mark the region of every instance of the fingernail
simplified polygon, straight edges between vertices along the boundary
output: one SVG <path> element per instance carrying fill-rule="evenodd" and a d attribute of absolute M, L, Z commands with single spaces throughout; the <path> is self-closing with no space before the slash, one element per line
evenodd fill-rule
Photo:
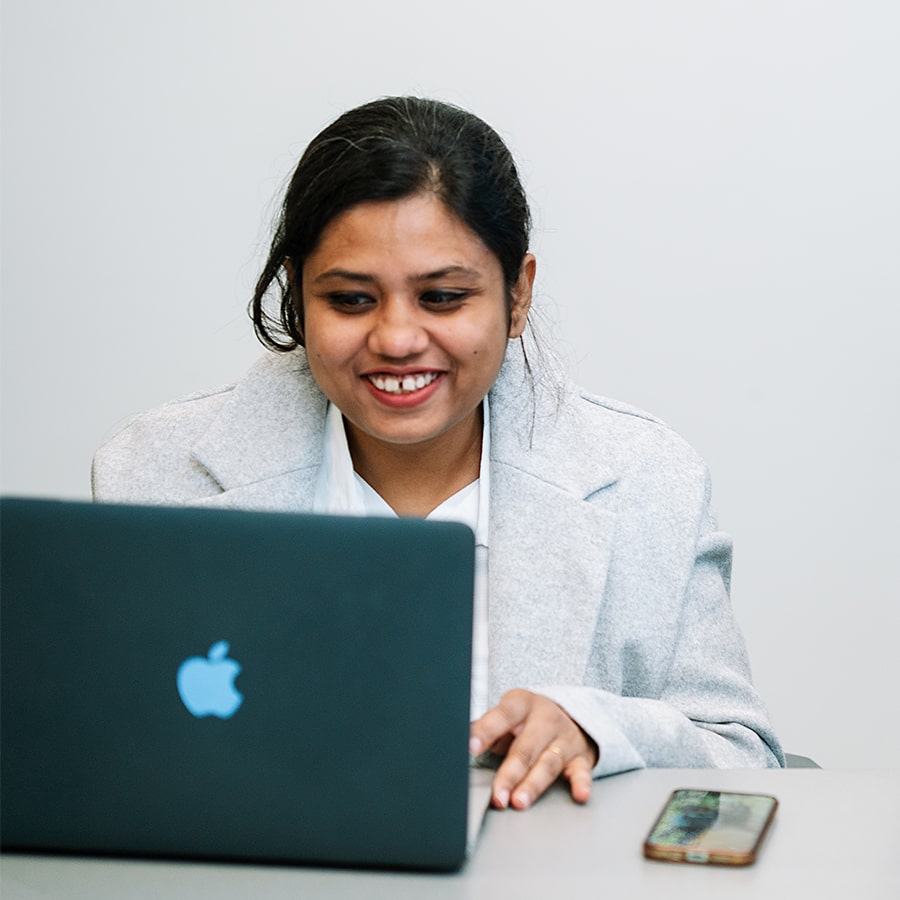
<path fill-rule="evenodd" d="M 515 796 L 515 798 L 520 807 L 523 809 L 528 807 L 531 801 L 530 794 L 526 791 L 519 791 Z"/>
<path fill-rule="evenodd" d="M 497 792 L 496 797 L 498 804 L 499 802 L 500 807 L 505 809 L 508 805 L 509 799 L 509 791 L 506 789 L 502 789 Z"/>
<path fill-rule="evenodd" d="M 482 741 L 478 737 L 474 736 L 469 739 L 469 753 L 473 756 L 478 756 L 482 751 Z"/>

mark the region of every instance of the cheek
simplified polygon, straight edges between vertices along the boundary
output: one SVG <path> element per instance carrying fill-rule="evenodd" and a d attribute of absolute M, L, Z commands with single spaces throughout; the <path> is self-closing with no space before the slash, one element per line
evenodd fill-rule
<path fill-rule="evenodd" d="M 454 331 L 452 341 L 458 349 L 461 358 L 474 357 L 486 358 L 504 354 L 508 339 L 508 327 L 505 307 L 493 308 L 490 312 L 466 322 Z"/>
<path fill-rule="evenodd" d="M 504 359 L 507 345 L 506 328 L 502 320 L 488 323 L 471 333 L 467 342 L 460 341 L 461 354 L 459 358 L 467 360 L 473 377 L 483 383 L 493 383 Z"/>
<path fill-rule="evenodd" d="M 316 361 L 325 366 L 338 365 L 347 360 L 353 352 L 356 341 L 352 329 L 345 326 L 339 327 L 320 316 L 307 313 L 305 333 L 305 344 L 307 353 L 311 366 Z"/>
<path fill-rule="evenodd" d="M 337 402 L 334 392 L 347 383 L 348 378 L 351 377 L 351 366 L 346 354 L 331 342 L 308 337 L 306 349 L 308 364 L 312 375 L 322 391 L 333 401 Z"/>

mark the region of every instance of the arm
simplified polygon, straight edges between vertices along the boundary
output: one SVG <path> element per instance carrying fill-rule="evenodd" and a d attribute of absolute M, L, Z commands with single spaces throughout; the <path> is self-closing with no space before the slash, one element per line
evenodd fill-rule
<path fill-rule="evenodd" d="M 674 654 L 661 690 L 656 696 L 628 696 L 641 693 L 640 677 L 633 677 L 623 685 L 625 696 L 604 690 L 580 686 L 548 686 L 535 689 L 564 708 L 602 748 L 594 774 L 598 776 L 639 767 L 746 767 L 783 765 L 783 755 L 758 694 L 752 687 L 745 646 L 731 610 L 727 587 L 731 555 L 731 540 L 720 532 L 705 529 L 698 541 L 694 566 L 687 584 L 674 641 Z"/>
<path fill-rule="evenodd" d="M 533 781 L 551 783 L 577 756 L 591 760 L 593 777 L 643 767 L 738 767 L 783 765 L 783 756 L 760 699 L 752 687 L 744 642 L 732 615 L 728 594 L 731 554 L 731 539 L 717 530 L 708 509 L 708 479 L 699 512 L 688 516 L 695 523 L 683 544 L 690 552 L 654 553 L 664 543 L 652 536 L 646 543 L 647 552 L 625 551 L 629 564 L 610 576 L 599 609 L 590 661 L 581 684 L 532 684 L 531 691 L 554 702 L 600 751 L 593 758 L 570 737 L 559 741 L 562 731 L 537 733 L 533 728 L 523 746 L 523 722 L 503 740 L 500 736 L 501 720 L 511 715 L 503 698 L 493 719 L 474 724 L 473 735 L 488 746 L 497 740 L 499 751 L 510 750 L 532 762 Z M 507 763 L 501 788 L 514 793 L 529 769 Z M 553 772 L 547 749 L 568 746 L 574 755 Z M 641 513 L 630 523 L 641 536 L 653 527 Z M 660 532 L 670 531 L 672 522 L 662 521 Z M 575 797 L 577 783 L 569 777 Z M 660 556 L 669 562 L 657 565 Z"/>

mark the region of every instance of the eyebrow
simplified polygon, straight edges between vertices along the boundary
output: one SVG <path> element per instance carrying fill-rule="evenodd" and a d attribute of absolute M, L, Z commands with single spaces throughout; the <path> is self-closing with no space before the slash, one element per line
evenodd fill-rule
<path fill-rule="evenodd" d="M 453 265 L 431 272 L 415 275 L 409 280 L 416 282 L 431 281 L 454 275 L 459 275 L 476 278 L 481 277 L 481 273 L 476 269 Z M 330 269 L 320 274 L 315 278 L 314 283 L 334 278 L 339 278 L 364 283 L 374 283 L 377 279 L 371 274 L 356 272 L 338 267 Z"/>

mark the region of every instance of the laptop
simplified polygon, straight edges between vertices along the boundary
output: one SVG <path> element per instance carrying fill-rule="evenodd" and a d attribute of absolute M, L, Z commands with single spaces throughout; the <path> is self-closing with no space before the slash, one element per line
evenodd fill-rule
<path fill-rule="evenodd" d="M 474 541 L 470 529 L 454 523 L 4 498 L 0 503 L 0 576 L 2 580 L 0 715 L 0 839 L 5 850 L 441 870 L 458 869 L 471 846 L 489 796 L 489 773 L 477 773 L 476 805 L 468 810 L 468 740 Z"/>

